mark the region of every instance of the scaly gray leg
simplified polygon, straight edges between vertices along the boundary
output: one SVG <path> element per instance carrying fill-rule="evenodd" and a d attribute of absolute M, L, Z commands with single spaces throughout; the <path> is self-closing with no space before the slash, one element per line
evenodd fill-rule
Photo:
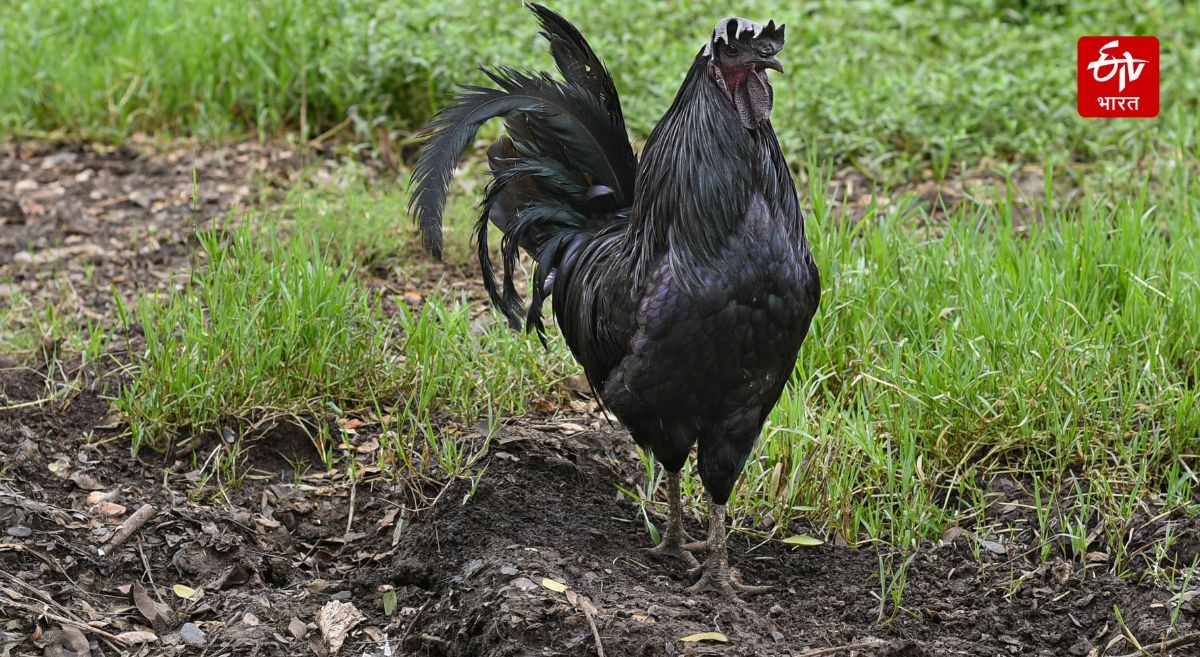
<path fill-rule="evenodd" d="M 669 515 L 666 531 L 658 545 L 645 551 L 652 557 L 670 556 L 681 559 L 691 568 L 699 567 L 699 562 L 684 546 L 685 535 L 682 524 L 682 506 L 680 496 L 680 472 L 667 472 L 667 486 L 669 509 Z"/>
<path fill-rule="evenodd" d="M 709 501 L 709 527 L 707 544 L 709 548 L 709 555 L 703 564 L 691 571 L 693 575 L 699 575 L 699 579 L 688 590 L 693 593 L 713 590 L 721 593 L 727 598 L 739 604 L 745 604 L 737 594 L 753 595 L 773 591 L 775 587 L 746 585 L 732 578 L 729 567 L 725 528 L 726 506 L 722 504 L 716 504 Z"/>

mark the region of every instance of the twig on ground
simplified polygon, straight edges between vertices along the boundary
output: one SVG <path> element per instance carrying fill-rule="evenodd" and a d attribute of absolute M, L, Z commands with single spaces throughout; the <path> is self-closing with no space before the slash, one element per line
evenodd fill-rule
<path fill-rule="evenodd" d="M 54 613 L 47 608 L 40 608 L 36 606 L 13 600 L 0 596 L 0 607 L 10 606 L 64 625 L 68 625 L 93 634 L 111 643 L 116 647 L 124 647 L 128 645 L 126 641 L 117 636 L 84 622 Z"/>
<path fill-rule="evenodd" d="M 110 556 L 114 550 L 125 542 L 148 522 L 156 513 L 155 507 L 150 504 L 144 504 L 129 517 L 115 533 L 110 541 L 99 550 L 101 556 Z"/>
<path fill-rule="evenodd" d="M 24 589 L 33 597 L 48 605 L 59 609 L 66 613 L 71 613 L 46 593 L 36 588 L 19 578 L 4 571 L 0 571 L 0 575 L 4 576 L 9 582 L 20 588 Z"/>
<path fill-rule="evenodd" d="M 356 495 L 356 482 L 352 482 L 351 485 L 349 505 L 345 535 L 350 535 L 355 515 Z"/>
<path fill-rule="evenodd" d="M 606 657 L 606 656 L 598 629 L 593 617 L 586 605 L 581 607 L 588 623 L 595 642 L 597 657 Z"/>
<path fill-rule="evenodd" d="M 875 641 L 873 642 L 863 642 L 838 646 L 829 647 L 812 650 L 799 654 L 798 657 L 819 657 L 845 651 L 869 649 L 874 648 L 881 648 L 890 645 L 887 641 Z"/>
<path fill-rule="evenodd" d="M 419 637 L 421 641 L 430 644 L 445 647 L 450 645 L 449 641 L 437 636 L 423 633 Z"/>
<path fill-rule="evenodd" d="M 57 397 L 51 396 L 52 397 L 43 398 L 4 406 L 0 408 L 3 411 L 9 411 L 38 406 L 55 400 Z"/>
<path fill-rule="evenodd" d="M 564 591 L 564 596 L 570 605 L 584 614 L 595 642 L 597 657 L 606 657 L 599 631 L 594 619 L 594 614 L 598 613 L 599 609 L 595 605 L 588 597 L 569 588 Z"/>
<path fill-rule="evenodd" d="M 406 641 L 416 625 L 417 622 L 425 610 L 432 600 L 432 596 L 424 602 L 413 616 L 404 632 L 401 636 L 397 646 L 402 650 Z"/>
<path fill-rule="evenodd" d="M 62 624 L 85 628 L 93 628 L 71 610 L 55 600 L 49 595 L 16 577 L 6 572 L 0 571 L 0 575 L 2 575 L 11 583 L 26 590 L 29 594 L 43 603 L 44 607 L 39 613 L 43 616 Z M 107 634 L 98 630 L 94 632 L 112 648 L 119 651 L 125 644 L 123 640 Z M 4 596 L 0 596 L 0 607 L 7 604 L 24 609 L 36 608 L 31 605 L 10 600 Z M 48 611 L 52 608 L 58 610 L 58 614 Z"/>
<path fill-rule="evenodd" d="M 51 570 L 58 573 L 62 577 L 73 585 L 78 587 L 78 583 L 71 576 L 68 572 L 61 567 L 57 561 L 51 559 L 37 550 L 28 546 L 16 543 L 9 543 L 0 545 L 0 551 L 11 550 L 28 554 L 35 557 L 41 561 Z"/>
<path fill-rule="evenodd" d="M 347 117 L 345 120 L 309 141 L 309 146 L 313 148 L 319 147 L 323 142 L 331 138 L 351 125 L 353 121 L 353 117 Z"/>
<path fill-rule="evenodd" d="M 1194 632 L 1177 637 L 1173 639 L 1147 645 L 1141 646 L 1139 650 L 1118 657 L 1142 657 L 1165 651 L 1200 643 L 1200 632 Z"/>
<path fill-rule="evenodd" d="M 158 588 L 155 581 L 150 563 L 143 550 L 140 543 L 136 545 L 146 576 L 148 577 L 151 588 L 153 590 L 157 593 Z M 158 596 L 161 600 L 161 596 Z"/>

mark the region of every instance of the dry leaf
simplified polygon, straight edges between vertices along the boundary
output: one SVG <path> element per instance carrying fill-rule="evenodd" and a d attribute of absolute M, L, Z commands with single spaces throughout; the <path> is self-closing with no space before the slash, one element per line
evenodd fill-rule
<path fill-rule="evenodd" d="M 780 541 L 786 544 L 794 546 L 809 547 L 818 546 L 824 544 L 824 540 L 808 535 L 794 535 L 785 538 Z"/>
<path fill-rule="evenodd" d="M 106 416 L 97 424 L 92 428 L 97 429 L 108 430 L 120 428 L 122 421 L 120 415 L 113 413 Z"/>
<path fill-rule="evenodd" d="M 156 627 L 170 618 L 170 609 L 152 598 L 144 587 L 138 582 L 134 582 L 131 587 L 131 592 L 134 603 L 143 617 Z"/>
<path fill-rule="evenodd" d="M 390 508 L 385 514 L 375 525 L 376 531 L 379 531 L 385 528 L 393 525 L 400 510 L 396 508 Z"/>
<path fill-rule="evenodd" d="M 105 502 L 95 505 L 90 509 L 93 515 L 101 517 L 111 517 L 124 515 L 128 510 L 125 506 L 111 502 Z"/>
<path fill-rule="evenodd" d="M 549 578 L 542 578 L 541 583 L 542 586 L 547 589 L 556 592 L 561 593 L 567 590 L 567 586 L 565 584 Z"/>
<path fill-rule="evenodd" d="M 107 487 L 93 476 L 85 472 L 77 472 L 71 474 L 69 479 L 77 485 L 80 489 L 92 491 L 98 490 L 102 490 Z"/>
<path fill-rule="evenodd" d="M 338 418 L 336 421 L 339 426 L 345 431 L 352 434 L 354 430 L 364 424 L 363 420 L 352 418 Z"/>
<path fill-rule="evenodd" d="M 325 638 L 330 654 L 335 654 L 339 651 L 352 628 L 363 621 L 365 617 L 353 604 L 332 600 L 324 605 L 317 614 L 316 623 Z"/>
<path fill-rule="evenodd" d="M 191 601 L 199 600 L 202 595 L 202 592 L 183 584 L 176 584 L 171 587 L 174 594 L 180 598 Z"/>
<path fill-rule="evenodd" d="M 694 634 L 682 638 L 681 642 L 712 642 L 727 643 L 728 639 L 725 635 L 719 632 L 712 631 Z"/>
<path fill-rule="evenodd" d="M 90 657 L 90 651 L 87 639 L 79 629 L 71 626 L 61 626 L 61 628 L 49 629 L 41 639 L 45 642 L 44 655 L 55 655 L 65 657 Z"/>
<path fill-rule="evenodd" d="M 86 504 L 90 506 L 106 502 L 110 502 L 116 498 L 117 490 L 111 491 L 94 491 L 88 494 L 85 500 Z"/>
<path fill-rule="evenodd" d="M 143 644 L 156 642 L 159 639 L 155 633 L 148 631 L 129 631 L 117 635 L 117 639 L 128 645 Z"/>
<path fill-rule="evenodd" d="M 941 536 L 940 541 L 945 544 L 949 544 L 961 537 L 967 535 L 967 532 L 962 527 L 956 526 L 952 526 L 945 531 Z"/>

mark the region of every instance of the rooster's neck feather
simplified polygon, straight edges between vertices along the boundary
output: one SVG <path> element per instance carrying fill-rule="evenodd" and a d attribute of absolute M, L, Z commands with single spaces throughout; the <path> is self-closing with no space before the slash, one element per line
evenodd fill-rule
<path fill-rule="evenodd" d="M 725 242 L 740 230 L 753 195 L 769 200 L 771 214 L 779 219 L 778 229 L 805 243 L 801 216 L 793 182 L 770 122 L 766 122 L 756 129 L 746 129 L 727 96 L 708 73 L 709 58 L 702 53 L 695 60 L 671 107 L 653 131 L 642 154 L 637 176 L 627 246 L 635 263 L 635 285 L 643 283 L 663 255 L 678 261 L 680 273 L 686 281 L 688 271 L 719 263 Z"/>

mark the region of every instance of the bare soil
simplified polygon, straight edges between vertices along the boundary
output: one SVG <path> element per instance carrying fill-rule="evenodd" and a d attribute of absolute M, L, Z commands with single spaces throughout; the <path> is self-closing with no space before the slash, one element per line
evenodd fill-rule
<path fill-rule="evenodd" d="M 1154 655 L 1198 655 L 1200 599 L 1184 599 L 1151 580 L 1116 579 L 1101 563 L 1086 567 L 1054 557 L 1043 563 L 1019 530 L 1008 543 L 979 542 L 962 530 L 903 554 L 886 547 L 790 547 L 734 534 L 730 557 L 747 582 L 777 587 L 741 608 L 708 594 L 689 595 L 682 565 L 649 560 L 641 506 L 620 492 L 644 477 L 626 433 L 594 414 L 570 412 L 512 419 L 496 431 L 477 478 L 421 485 L 395 481 L 376 464 L 380 427 L 367 420 L 339 430 L 362 466 L 359 484 L 321 470 L 305 428 L 283 422 L 263 427 L 241 458 L 241 482 L 216 481 L 209 459 L 230 445 L 213 435 L 186 454 L 132 458 L 106 396 L 120 386 L 128 354 L 118 350 L 98 371 L 69 359 L 0 355 L 0 655 L 506 655 L 904 655 L 1138 655 L 1133 638 Z M 169 285 L 191 263 L 194 226 L 295 177 L 301 158 L 280 147 L 237 145 L 206 151 L 145 152 L 40 144 L 0 159 L 0 281 L 9 281 L 0 303 L 19 295 L 65 305 L 72 317 L 111 319 L 111 287 L 126 295 L 137 286 Z M 1166 518 L 1141 524 L 1148 541 L 1170 521 L 1182 536 L 1171 561 L 1187 565 L 1200 548 L 1200 523 L 1191 518 Z M 199 187 L 227 190 L 196 202 L 192 192 L 192 157 L 214 158 L 197 167 Z M 997 504 L 993 523 L 1025 524 L 1018 504 Z M 997 501 L 1024 502 L 1018 482 L 997 481 Z M 889 595 L 895 583 L 880 568 L 906 574 L 898 606 Z M 483 427 L 458 437 L 482 445 Z M 684 641 L 711 631 L 725 640 Z M 688 520 L 691 534 L 703 534 L 699 520 Z"/>

